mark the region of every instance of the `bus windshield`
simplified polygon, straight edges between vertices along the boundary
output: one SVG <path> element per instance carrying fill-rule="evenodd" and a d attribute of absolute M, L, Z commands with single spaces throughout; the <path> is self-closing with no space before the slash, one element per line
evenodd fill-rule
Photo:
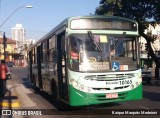
<path fill-rule="evenodd" d="M 69 65 L 70 69 L 75 70 L 73 71 L 96 72 L 116 71 L 121 71 L 134 70 L 138 68 L 139 67 L 138 62 L 138 52 L 136 46 L 137 48 L 137 39 L 134 35 L 134 37 L 130 37 L 118 35 L 93 35 L 94 40 L 87 34 L 75 34 L 69 36 Z M 99 50 L 97 46 L 97 44 L 99 46 Z"/>

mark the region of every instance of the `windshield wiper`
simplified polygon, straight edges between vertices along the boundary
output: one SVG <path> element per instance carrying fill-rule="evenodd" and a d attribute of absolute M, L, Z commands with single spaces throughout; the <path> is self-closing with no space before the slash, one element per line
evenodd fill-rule
<path fill-rule="evenodd" d="M 100 52 L 102 52 L 102 49 L 99 43 L 95 41 L 97 40 L 95 38 L 91 31 L 88 31 L 88 35 L 93 42 L 96 47 L 96 49 Z"/>
<path fill-rule="evenodd" d="M 114 49 L 118 49 L 117 48 L 122 41 L 123 43 L 123 40 L 117 40 L 115 44 Z M 118 38 L 124 38 L 126 36 L 126 32 L 122 32 L 124 33 Z"/>

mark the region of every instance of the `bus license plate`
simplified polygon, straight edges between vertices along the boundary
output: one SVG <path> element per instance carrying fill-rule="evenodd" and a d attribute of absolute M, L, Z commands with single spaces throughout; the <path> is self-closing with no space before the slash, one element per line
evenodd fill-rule
<path fill-rule="evenodd" d="M 118 98 L 118 93 L 108 93 L 110 94 L 106 94 L 106 98 Z"/>

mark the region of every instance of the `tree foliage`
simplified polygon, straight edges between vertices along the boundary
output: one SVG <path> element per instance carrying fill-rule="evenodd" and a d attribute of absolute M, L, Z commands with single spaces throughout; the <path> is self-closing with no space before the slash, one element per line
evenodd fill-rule
<path fill-rule="evenodd" d="M 100 15 L 111 15 L 124 17 L 132 19 L 137 21 L 139 25 L 139 34 L 146 39 L 148 48 L 149 48 L 148 53 L 156 64 L 155 74 L 156 78 L 159 78 L 159 74 L 160 60 L 155 54 L 152 48 L 151 44 L 155 39 L 156 37 L 150 34 L 145 34 L 144 32 L 149 26 L 150 23 L 153 26 L 160 23 L 160 0 L 101 0 L 99 4 L 100 4 L 99 7 L 96 8 L 95 13 L 95 14 Z"/>

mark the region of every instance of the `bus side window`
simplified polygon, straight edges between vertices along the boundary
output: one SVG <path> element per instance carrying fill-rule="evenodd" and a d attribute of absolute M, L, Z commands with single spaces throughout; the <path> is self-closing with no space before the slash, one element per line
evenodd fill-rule
<path fill-rule="evenodd" d="M 112 46 L 111 44 L 110 49 L 111 56 L 115 56 L 115 48 L 113 44 Z"/>

